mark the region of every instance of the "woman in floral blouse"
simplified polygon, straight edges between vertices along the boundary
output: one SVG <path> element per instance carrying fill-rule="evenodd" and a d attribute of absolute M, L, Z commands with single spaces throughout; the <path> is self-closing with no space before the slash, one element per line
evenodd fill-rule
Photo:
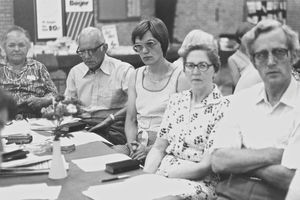
<path fill-rule="evenodd" d="M 10 93 L 16 101 L 18 105 L 19 113 L 23 114 L 30 117 L 38 115 L 41 108 L 49 105 L 52 101 L 52 97 L 57 94 L 57 90 L 46 68 L 41 62 L 26 58 L 30 45 L 30 40 L 27 31 L 20 27 L 15 26 L 7 31 L 2 44 L 6 56 L 4 60 L 0 61 L 0 86 Z"/>
<path fill-rule="evenodd" d="M 191 82 L 192 89 L 171 96 L 166 112 L 165 112 L 159 133 L 154 145 L 147 157 L 144 169 L 145 172 L 160 174 L 170 178 L 176 178 L 189 186 L 190 190 L 180 196 L 174 197 L 174 199 L 212 199 L 216 198 L 215 191 L 215 187 L 218 181 L 218 176 L 211 172 L 208 150 L 213 142 L 210 136 L 213 134 L 215 127 L 222 118 L 226 109 L 229 105 L 229 101 L 223 97 L 215 84 L 213 84 L 213 78 L 215 74 L 219 69 L 220 63 L 216 48 L 212 45 L 198 45 L 189 47 L 183 57 L 185 74 Z"/>

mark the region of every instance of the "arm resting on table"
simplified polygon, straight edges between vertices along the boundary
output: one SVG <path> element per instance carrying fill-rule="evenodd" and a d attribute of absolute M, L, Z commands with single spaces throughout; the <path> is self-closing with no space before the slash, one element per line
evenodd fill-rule
<path fill-rule="evenodd" d="M 194 180 L 198 180 L 203 178 L 208 175 L 211 171 L 211 166 L 210 157 L 209 153 L 205 153 L 203 159 L 198 163 L 191 161 L 186 160 L 179 165 L 174 166 L 176 167 L 171 167 L 168 171 L 168 176 L 171 178 L 178 178 Z"/>
<path fill-rule="evenodd" d="M 221 148 L 215 150 L 212 154 L 212 170 L 217 173 L 231 173 L 236 174 L 245 173 L 255 169 L 274 164 L 280 164 L 283 152 L 283 150 L 274 148 L 254 149 L 248 149 L 226 148 Z"/>
<path fill-rule="evenodd" d="M 155 173 L 157 170 L 162 160 L 166 154 L 165 149 L 166 151 L 167 146 L 169 145 L 167 140 L 165 139 L 157 138 L 153 146 L 147 156 L 144 168 L 144 171 L 150 173 Z"/>

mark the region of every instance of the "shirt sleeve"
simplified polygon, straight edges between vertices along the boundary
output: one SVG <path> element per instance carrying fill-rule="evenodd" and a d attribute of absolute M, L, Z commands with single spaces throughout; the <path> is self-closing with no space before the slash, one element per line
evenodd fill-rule
<path fill-rule="evenodd" d="M 75 77 L 74 70 L 71 69 L 67 78 L 66 85 L 66 89 L 64 94 L 66 98 L 76 98 L 76 99 L 78 98 L 77 93 L 75 82 Z"/>
<path fill-rule="evenodd" d="M 172 122 L 175 118 L 175 113 L 177 112 L 173 112 L 176 110 L 176 102 L 175 104 L 178 94 L 173 94 L 169 100 L 166 110 L 163 116 L 162 123 L 161 123 L 159 131 L 157 137 L 164 139 L 167 139 L 167 136 L 172 128 Z"/>
<path fill-rule="evenodd" d="M 129 80 L 132 74 L 133 72 L 134 74 L 134 69 L 131 65 L 127 67 L 124 67 L 124 69 L 122 73 L 122 81 L 121 79 L 122 90 L 126 92 L 127 94 L 128 88 Z"/>
<path fill-rule="evenodd" d="M 52 80 L 51 81 L 50 75 L 47 69 L 44 64 L 40 63 L 41 65 L 41 72 L 40 70 L 42 79 L 44 81 L 45 85 L 46 96 L 52 97 L 56 96 L 58 92 L 57 93 L 57 89 L 55 85 Z"/>
<path fill-rule="evenodd" d="M 224 115 L 223 119 L 221 119 L 212 136 L 211 137 L 213 141 L 213 143 L 209 151 L 211 153 L 215 150 L 221 148 L 241 148 L 243 143 L 242 141 L 243 139 L 241 130 L 238 121 L 239 114 L 238 116 L 235 110 L 231 104 L 228 109 L 224 114 Z"/>
<path fill-rule="evenodd" d="M 282 165 L 290 169 L 300 169 L 300 159 L 298 159 L 298 154 L 300 151 L 300 123 L 296 129 L 294 136 L 290 139 L 289 143 L 285 149 L 283 155 L 282 159 L 281 164 Z"/>

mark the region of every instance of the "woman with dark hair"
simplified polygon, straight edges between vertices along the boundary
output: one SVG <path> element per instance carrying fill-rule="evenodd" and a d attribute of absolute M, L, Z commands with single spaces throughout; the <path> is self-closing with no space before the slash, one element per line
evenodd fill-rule
<path fill-rule="evenodd" d="M 213 143 L 212 135 L 213 135 L 215 128 L 223 117 L 225 111 L 229 105 L 229 101 L 222 96 L 217 86 L 213 83 L 213 79 L 220 66 L 219 56 L 215 47 L 206 45 L 198 45 L 194 46 L 189 46 L 183 56 L 184 70 L 186 76 L 191 83 L 191 89 L 172 95 L 163 118 L 157 138 L 147 157 L 144 169 L 145 172 L 158 174 L 170 178 L 175 178 L 183 184 L 188 186 L 190 190 L 173 199 L 202 199 L 207 199 L 211 200 L 216 198 L 215 187 L 218 181 L 218 176 L 212 173 L 210 164 L 209 149 Z"/>
<path fill-rule="evenodd" d="M 156 135 L 159 127 L 170 95 L 179 91 L 189 88 L 181 69 L 165 59 L 169 44 L 168 31 L 164 23 L 159 18 L 149 18 L 141 21 L 133 30 L 132 35 L 133 48 L 139 55 L 145 66 L 137 69 L 130 79 L 129 83 L 127 111 L 126 117 L 125 128 L 127 143 L 125 146 L 113 146 L 118 151 L 129 155 L 134 159 L 141 160 L 145 158 L 156 138 Z"/>
<path fill-rule="evenodd" d="M 51 79 L 46 67 L 41 63 L 32 59 L 27 59 L 27 54 L 30 47 L 30 38 L 28 32 L 21 27 L 17 26 L 14 26 L 6 32 L 2 41 L 2 45 L 5 52 L 5 59 L 0 61 L 0 88 L 3 88 L 10 93 L 18 104 L 18 112 L 26 117 L 34 117 L 39 116 L 41 108 L 50 105 L 52 102 L 52 98 L 57 94 L 57 90 L 52 80 Z"/>

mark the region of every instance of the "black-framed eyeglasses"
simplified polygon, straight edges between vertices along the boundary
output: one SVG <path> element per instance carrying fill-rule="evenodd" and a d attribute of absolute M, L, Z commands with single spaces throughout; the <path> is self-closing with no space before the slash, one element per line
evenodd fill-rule
<path fill-rule="evenodd" d="M 159 42 L 157 42 L 154 40 L 150 40 L 144 43 L 137 43 L 133 45 L 133 50 L 138 53 L 140 52 L 145 48 L 150 49 L 154 48 L 154 46 Z"/>
<path fill-rule="evenodd" d="M 196 68 L 201 71 L 204 72 L 208 70 L 212 65 L 213 67 L 213 64 L 209 64 L 205 62 L 201 62 L 197 64 L 192 63 L 190 62 L 186 62 L 184 65 L 185 69 L 189 71 L 193 71 Z"/>
<path fill-rule="evenodd" d="M 260 62 L 266 62 L 268 61 L 270 52 L 271 52 L 272 56 L 277 60 L 281 60 L 285 58 L 288 54 L 288 49 L 282 48 L 275 48 L 270 51 L 266 50 L 264 50 L 257 52 L 254 53 L 254 59 Z"/>
<path fill-rule="evenodd" d="M 92 55 L 92 54 L 96 53 L 96 52 L 99 48 L 105 44 L 106 43 L 103 43 L 99 45 L 94 48 L 81 50 L 80 51 L 79 47 L 77 48 L 76 53 L 80 56 L 84 56 L 86 52 L 88 55 Z"/>

